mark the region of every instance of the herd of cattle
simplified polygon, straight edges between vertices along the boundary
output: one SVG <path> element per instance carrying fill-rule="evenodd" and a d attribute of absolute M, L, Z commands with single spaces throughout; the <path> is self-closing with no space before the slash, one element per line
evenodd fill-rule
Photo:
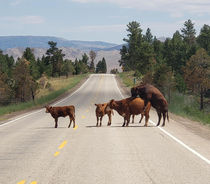
<path fill-rule="evenodd" d="M 163 117 L 163 122 L 162 126 L 165 126 L 165 122 L 166 116 L 169 122 L 168 109 L 168 104 L 166 100 L 162 94 L 158 89 L 151 85 L 147 83 L 131 88 L 131 97 L 117 101 L 116 102 L 113 98 L 110 102 L 101 104 L 96 104 L 96 111 L 95 109 L 97 121 L 97 127 L 100 119 L 100 127 L 102 124 L 102 119 L 105 114 L 107 114 L 109 118 L 107 125 L 111 125 L 111 117 L 113 113 L 114 115 L 113 109 L 118 112 L 118 114 L 124 117 L 124 122 L 122 126 L 128 126 L 130 121 L 130 117 L 133 116 L 132 124 L 134 121 L 134 116 L 141 114 L 141 118 L 139 124 L 144 116 L 145 116 L 145 126 L 147 126 L 149 118 L 149 113 L 151 106 L 156 109 L 158 116 L 158 121 L 157 126 L 159 126 L 162 115 Z M 55 128 L 57 128 L 58 117 L 64 117 L 69 116 L 70 122 L 68 128 L 71 126 L 73 120 L 73 129 L 75 126 L 75 107 L 72 105 L 70 106 L 55 107 L 49 106 L 45 106 L 46 110 L 46 113 L 50 113 L 55 120 Z"/>

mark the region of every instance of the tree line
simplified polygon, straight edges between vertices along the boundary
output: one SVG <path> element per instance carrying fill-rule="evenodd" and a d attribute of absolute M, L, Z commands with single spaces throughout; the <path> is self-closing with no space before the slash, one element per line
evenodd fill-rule
<path fill-rule="evenodd" d="M 24 51 L 21 58 L 18 58 L 16 62 L 12 56 L 4 55 L 2 50 L 0 50 L 0 105 L 5 105 L 34 100 L 36 95 L 43 84 L 43 80 L 49 77 L 57 77 L 64 76 L 68 77 L 71 75 L 76 75 L 90 72 L 93 73 L 107 73 L 107 67 L 105 58 L 98 62 L 95 67 L 94 61 L 96 57 L 96 53 L 92 49 L 89 53 L 89 57 L 85 52 L 82 56 L 82 59 L 75 59 L 74 63 L 72 60 L 64 59 L 65 54 L 63 54 L 61 49 L 57 48 L 57 43 L 52 41 L 48 41 L 49 47 L 50 48 L 46 51 L 46 55 L 36 59 L 33 53 L 34 50 L 28 47 Z"/>
<path fill-rule="evenodd" d="M 132 70 L 135 71 L 135 76 L 143 81 L 152 84 L 160 89 L 163 93 L 168 95 L 170 100 L 170 91 L 175 90 L 184 93 L 189 92 L 198 95 L 200 98 L 200 110 L 203 110 L 204 106 L 204 97 L 210 97 L 210 30 L 210 26 L 205 24 L 201 29 L 199 34 L 196 38 L 196 31 L 194 27 L 194 24 L 190 19 L 185 22 L 183 27 L 178 32 L 178 30 L 174 33 L 172 38 L 168 38 L 163 42 L 159 41 L 156 37 L 151 34 L 151 29 L 147 29 L 145 34 L 143 34 L 139 23 L 135 21 L 131 22 L 127 25 L 127 29 L 128 33 L 127 38 L 122 39 L 126 42 L 120 51 L 121 58 L 119 61 L 119 65 L 123 67 L 123 71 L 128 71 Z"/>

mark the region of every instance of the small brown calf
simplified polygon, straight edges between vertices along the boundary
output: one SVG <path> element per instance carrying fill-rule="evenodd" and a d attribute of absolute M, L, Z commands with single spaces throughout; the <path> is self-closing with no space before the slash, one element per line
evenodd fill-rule
<path fill-rule="evenodd" d="M 71 122 L 73 121 L 73 129 L 75 126 L 75 107 L 72 105 L 70 106 L 55 107 L 49 106 L 45 106 L 46 110 L 46 113 L 50 113 L 51 115 L 55 120 L 55 128 L 57 128 L 57 124 L 59 116 L 60 117 L 64 117 L 69 116 L 70 120 L 70 122 L 68 128 L 71 126 Z"/>
<path fill-rule="evenodd" d="M 104 104 L 95 104 L 96 108 L 95 112 L 96 114 L 97 122 L 96 126 L 98 126 L 98 122 L 100 117 L 100 126 L 102 126 L 102 119 L 105 114 L 107 114 L 109 118 L 109 120 L 107 126 L 111 125 L 111 114 L 113 114 L 114 116 L 113 110 L 105 110 L 105 109 L 107 105 L 107 103 L 102 103 Z"/>

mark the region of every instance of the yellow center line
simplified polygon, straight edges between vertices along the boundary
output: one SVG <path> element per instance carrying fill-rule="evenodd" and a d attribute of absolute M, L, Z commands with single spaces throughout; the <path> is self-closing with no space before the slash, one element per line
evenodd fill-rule
<path fill-rule="evenodd" d="M 78 127 L 78 125 L 77 125 L 72 129 L 77 129 Z"/>
<path fill-rule="evenodd" d="M 18 184 L 23 184 L 27 181 L 25 180 L 23 180 L 17 183 Z"/>
<path fill-rule="evenodd" d="M 32 184 L 37 184 L 37 181 L 33 181 L 33 182 L 30 183 Z"/>
<path fill-rule="evenodd" d="M 65 145 L 67 142 L 68 141 L 64 141 L 59 147 L 58 149 L 62 149 Z"/>
<path fill-rule="evenodd" d="M 84 116 L 81 118 L 84 119 L 86 117 Z"/>
<path fill-rule="evenodd" d="M 54 156 L 58 156 L 60 152 L 58 150 L 54 155 Z"/>
<path fill-rule="evenodd" d="M 89 112 L 89 110 L 86 111 Z"/>

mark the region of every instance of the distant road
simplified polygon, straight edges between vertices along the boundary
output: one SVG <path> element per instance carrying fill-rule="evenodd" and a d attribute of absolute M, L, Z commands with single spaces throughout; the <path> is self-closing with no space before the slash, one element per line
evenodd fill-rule
<path fill-rule="evenodd" d="M 155 111 L 151 109 L 149 126 L 144 128 L 144 118 L 142 123 L 138 124 L 140 116 L 136 116 L 134 124 L 130 124 L 129 127 L 122 127 L 123 119 L 115 110 L 111 126 L 106 126 L 108 119 L 106 116 L 103 120 L 103 127 L 96 127 L 95 107 L 94 103 L 105 103 L 112 99 L 119 100 L 128 97 L 122 95 L 117 85 L 114 75 L 108 74 L 96 74 L 91 76 L 82 87 L 64 99 L 52 105 L 59 106 L 70 105 L 75 105 L 76 109 L 76 128 L 67 128 L 69 123 L 68 117 L 58 119 L 58 128 L 54 129 L 54 120 L 44 109 L 26 114 L 4 124 L 0 125 L 0 183 L 3 184 L 108 184 L 133 184 L 137 183 L 148 184 L 210 184 L 210 140 L 200 136 L 194 132 L 190 131 L 180 123 L 170 117 L 170 123 L 166 122 L 166 127 L 155 127 L 158 119 Z"/>

